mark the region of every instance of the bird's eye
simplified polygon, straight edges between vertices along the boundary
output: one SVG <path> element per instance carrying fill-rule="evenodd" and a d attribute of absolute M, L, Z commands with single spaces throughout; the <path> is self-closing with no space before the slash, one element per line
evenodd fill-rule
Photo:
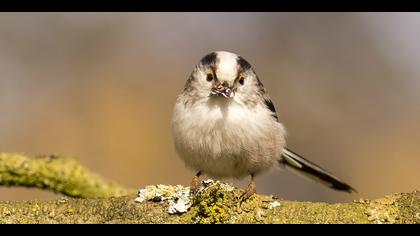
<path fill-rule="evenodd" d="M 240 77 L 239 82 L 238 80 L 239 84 L 244 85 L 244 79 L 245 81 L 244 77 Z"/>
<path fill-rule="evenodd" d="M 206 79 L 209 83 L 210 82 L 214 79 L 214 77 L 212 73 L 208 73 Z"/>

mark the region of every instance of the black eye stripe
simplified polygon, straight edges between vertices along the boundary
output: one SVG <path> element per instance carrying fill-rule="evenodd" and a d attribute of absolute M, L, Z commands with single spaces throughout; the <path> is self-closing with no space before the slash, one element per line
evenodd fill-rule
<path fill-rule="evenodd" d="M 251 67 L 250 63 L 246 61 L 243 57 L 239 56 L 238 55 L 237 62 L 240 68 L 238 69 L 241 71 L 245 71 L 250 69 Z"/>
<path fill-rule="evenodd" d="M 217 58 L 217 54 L 215 52 L 211 52 L 213 53 L 210 53 L 205 56 L 201 59 L 201 64 L 205 66 L 214 66 Z"/>
<path fill-rule="evenodd" d="M 237 57 L 238 69 L 238 75 L 236 79 L 234 80 L 237 81 L 240 85 L 244 85 L 245 81 L 245 76 L 243 76 L 243 73 L 247 73 L 246 71 L 250 70 L 252 67 L 249 62 L 246 61 L 243 57 L 239 56 Z"/>
<path fill-rule="evenodd" d="M 214 80 L 217 81 L 218 81 L 218 79 L 216 75 L 217 64 L 218 62 L 217 54 L 215 51 L 204 56 L 200 61 L 201 65 L 206 66 L 204 67 L 210 68 L 214 79 L 208 80 L 209 82 Z"/>

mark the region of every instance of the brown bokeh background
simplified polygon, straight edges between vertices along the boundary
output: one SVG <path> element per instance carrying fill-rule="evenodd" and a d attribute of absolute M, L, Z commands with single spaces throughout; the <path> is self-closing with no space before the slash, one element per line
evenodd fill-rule
<path fill-rule="evenodd" d="M 414 13 L 0 13 L 0 151 L 33 154 L 70 154 L 78 158 L 82 163 L 106 177 L 127 186 L 137 188 L 155 184 L 189 184 L 193 172 L 187 169 L 175 153 L 170 130 L 170 121 L 174 102 L 192 68 L 205 53 L 217 50 L 227 50 L 240 54 L 253 64 L 260 78 L 268 89 L 282 121 L 288 129 L 288 146 L 355 186 L 360 193 L 352 195 L 335 191 L 285 171 L 272 171 L 257 178 L 257 192 L 275 194 L 288 199 L 334 202 L 363 198 L 375 198 L 381 195 L 414 190 L 420 186 L 420 99 L 420 43 L 420 14 Z M 27 199 L 51 199 L 59 196 L 44 191 L 29 189 L 0 187 L 0 199 L 16 200 Z M 247 180 L 230 181 L 243 188 Z"/>

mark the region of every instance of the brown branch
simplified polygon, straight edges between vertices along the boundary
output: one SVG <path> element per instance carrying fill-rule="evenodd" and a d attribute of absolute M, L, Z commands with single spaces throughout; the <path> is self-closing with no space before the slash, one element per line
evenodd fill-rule
<path fill-rule="evenodd" d="M 85 198 L 63 198 L 58 200 L 8 201 L 0 201 L 0 223 L 416 223 L 420 223 L 420 192 L 395 194 L 371 201 L 367 200 L 348 203 L 331 204 L 280 200 L 272 196 L 254 195 L 248 200 L 241 203 L 238 199 L 243 190 L 218 182 L 209 183 L 192 198 L 185 194 L 188 188 L 180 186 L 150 186 L 141 191 L 142 195 L 141 204 L 135 201 L 135 191 L 124 188 L 113 183 L 107 183 L 98 176 L 85 168 L 72 158 L 55 156 L 29 157 L 24 155 L 3 153 L 0 157 L 0 185 L 11 186 L 22 186 L 42 188 L 72 196 Z M 180 212 L 174 214 L 173 203 Z M 186 196 L 185 201 L 179 201 Z"/>

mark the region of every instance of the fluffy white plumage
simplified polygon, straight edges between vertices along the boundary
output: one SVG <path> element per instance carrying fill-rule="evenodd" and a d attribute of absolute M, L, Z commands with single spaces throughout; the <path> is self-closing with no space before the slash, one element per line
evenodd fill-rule
<path fill-rule="evenodd" d="M 268 169 L 275 164 L 281 155 L 281 151 L 284 145 L 284 130 L 282 125 L 274 121 L 268 110 L 262 107 L 258 106 L 253 109 L 249 109 L 233 101 L 228 101 L 221 97 L 216 98 L 212 105 L 207 104 L 203 101 L 188 107 L 184 106 L 183 97 L 181 96 L 176 106 L 173 121 L 173 132 L 175 137 L 175 144 L 181 158 L 185 161 L 186 165 L 196 170 L 201 170 L 208 175 L 216 177 L 235 177 L 240 178 L 254 173 L 256 174 Z"/>
<path fill-rule="evenodd" d="M 229 52 L 223 51 L 219 51 L 215 53 L 217 53 L 217 57 L 219 61 L 216 73 L 217 78 L 220 78 L 227 81 L 232 81 L 236 78 L 238 71 L 238 55 Z"/>
<path fill-rule="evenodd" d="M 250 197 L 255 190 L 254 176 L 268 170 L 273 166 L 285 166 L 332 188 L 338 190 L 350 192 L 355 191 L 353 188 L 322 168 L 300 156 L 286 147 L 285 137 L 286 133 L 285 128 L 278 120 L 274 106 L 270 99 L 266 90 L 249 63 L 240 56 L 230 52 L 220 51 L 211 53 L 202 58 L 191 74 L 182 93 L 178 96 L 174 111 L 172 122 L 172 128 L 176 149 L 186 165 L 198 172 L 192 183 L 192 187 L 196 188 L 198 176 L 202 173 L 212 177 L 231 177 L 240 178 L 250 175 L 251 180 L 244 194 L 244 199 Z"/>
<path fill-rule="evenodd" d="M 248 175 L 261 173 L 274 165 L 281 157 L 282 150 L 285 145 L 284 137 L 285 133 L 283 125 L 275 120 L 271 112 L 259 98 L 255 97 L 256 101 L 248 102 L 250 92 L 259 90 L 256 76 L 249 74 L 244 85 L 235 85 L 234 81 L 238 76 L 238 72 L 241 71 L 237 54 L 225 52 L 216 52 L 215 75 L 219 82 L 227 81 L 236 92 L 234 97 L 230 99 L 219 96 L 209 96 L 210 88 L 203 85 L 212 84 L 206 80 L 207 69 L 205 65 L 199 65 L 193 73 L 193 80 L 190 85 L 192 92 L 187 89 L 179 96 L 175 107 L 172 125 L 176 148 L 181 158 L 185 161 L 186 165 L 196 170 L 200 170 L 209 176 L 218 177 L 233 177 L 240 178 Z M 208 89 L 205 93 L 195 93 L 204 87 Z"/>

